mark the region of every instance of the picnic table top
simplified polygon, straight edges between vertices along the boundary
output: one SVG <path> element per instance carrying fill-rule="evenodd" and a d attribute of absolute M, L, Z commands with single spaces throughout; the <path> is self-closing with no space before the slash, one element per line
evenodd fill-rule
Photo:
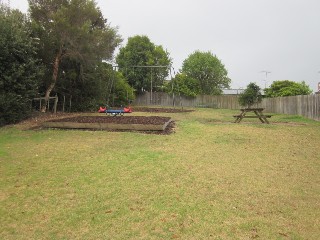
<path fill-rule="evenodd" d="M 243 108 L 239 110 L 243 111 L 262 111 L 265 109 L 263 108 Z"/>

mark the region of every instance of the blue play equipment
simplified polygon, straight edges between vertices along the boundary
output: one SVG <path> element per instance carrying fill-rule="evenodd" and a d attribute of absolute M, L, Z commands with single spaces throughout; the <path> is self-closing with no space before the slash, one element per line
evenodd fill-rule
<path fill-rule="evenodd" d="M 113 115 L 114 116 L 118 115 L 123 116 L 125 112 L 124 110 L 110 110 L 108 109 L 104 112 L 108 115 Z"/>
<path fill-rule="evenodd" d="M 106 113 L 108 115 L 116 116 L 118 115 L 123 116 L 125 112 L 126 113 L 131 113 L 132 111 L 132 109 L 130 107 L 126 108 L 126 107 L 122 109 L 109 109 L 101 107 L 100 108 L 98 112 L 102 113 Z"/>

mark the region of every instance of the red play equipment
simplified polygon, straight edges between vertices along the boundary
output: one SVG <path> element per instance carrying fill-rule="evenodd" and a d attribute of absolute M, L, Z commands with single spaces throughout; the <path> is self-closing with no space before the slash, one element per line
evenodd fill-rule
<path fill-rule="evenodd" d="M 104 112 L 108 109 L 105 107 L 104 108 L 100 106 L 99 110 L 97 111 L 100 113 L 106 113 Z"/>

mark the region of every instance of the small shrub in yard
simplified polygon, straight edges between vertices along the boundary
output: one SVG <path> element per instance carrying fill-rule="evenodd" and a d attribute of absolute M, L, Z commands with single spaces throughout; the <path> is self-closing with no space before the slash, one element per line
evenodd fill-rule
<path fill-rule="evenodd" d="M 242 94 L 240 94 L 239 101 L 239 103 L 241 106 L 250 108 L 253 105 L 261 102 L 262 100 L 261 88 L 254 83 L 250 83 Z"/>

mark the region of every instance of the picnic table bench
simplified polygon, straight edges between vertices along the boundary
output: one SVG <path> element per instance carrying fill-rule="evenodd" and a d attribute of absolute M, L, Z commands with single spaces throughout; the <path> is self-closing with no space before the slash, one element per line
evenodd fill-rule
<path fill-rule="evenodd" d="M 264 115 L 263 112 L 264 108 L 244 108 L 239 110 L 241 110 L 241 113 L 238 115 L 236 115 L 232 116 L 236 118 L 235 123 L 239 123 L 241 122 L 243 118 L 259 118 L 259 120 L 263 123 L 269 124 L 269 121 L 266 119 L 272 117 L 272 115 Z M 248 115 L 250 116 L 245 115 L 249 112 L 252 112 L 256 115 Z"/>

